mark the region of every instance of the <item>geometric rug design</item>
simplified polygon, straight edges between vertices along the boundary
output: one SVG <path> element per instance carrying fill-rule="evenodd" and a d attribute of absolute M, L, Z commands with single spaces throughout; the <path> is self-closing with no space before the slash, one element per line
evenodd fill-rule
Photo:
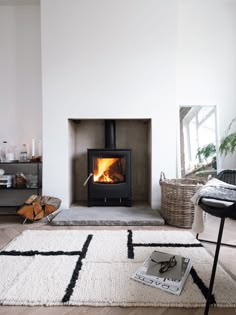
<path fill-rule="evenodd" d="M 213 259 L 201 244 L 190 232 L 180 231 L 166 231 L 122 230 L 118 231 L 68 230 L 58 230 L 54 231 L 42 230 L 26 230 L 0 251 L 0 304 L 7 305 L 77 305 L 100 306 L 127 306 L 194 307 L 204 307 L 211 273 Z M 158 250 L 191 258 L 193 266 L 181 294 L 177 296 L 142 284 L 129 278 L 154 250 Z M 212 298 L 212 307 L 236 307 L 236 283 L 222 267 L 218 264 L 215 281 L 215 286 Z"/>

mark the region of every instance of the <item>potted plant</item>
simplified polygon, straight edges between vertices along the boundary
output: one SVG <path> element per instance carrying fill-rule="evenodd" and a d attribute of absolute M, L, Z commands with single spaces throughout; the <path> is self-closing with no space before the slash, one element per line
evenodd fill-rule
<path fill-rule="evenodd" d="M 230 123 L 226 133 L 227 135 L 221 141 L 221 143 L 219 149 L 220 153 L 225 155 L 225 156 L 230 153 L 233 154 L 236 150 L 236 132 L 233 132 L 229 134 L 229 132 L 233 123 L 236 122 L 236 116 Z"/>
<path fill-rule="evenodd" d="M 200 163 L 202 163 L 204 160 L 206 165 L 207 163 L 208 165 L 208 159 L 211 158 L 212 158 L 211 162 L 210 162 L 213 168 L 216 168 L 216 148 L 215 144 L 211 143 L 210 143 L 202 147 L 198 147 L 196 157 L 198 157 Z"/>

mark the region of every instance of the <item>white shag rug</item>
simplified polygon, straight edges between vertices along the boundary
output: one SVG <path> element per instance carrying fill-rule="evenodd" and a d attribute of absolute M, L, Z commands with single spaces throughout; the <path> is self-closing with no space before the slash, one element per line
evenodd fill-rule
<path fill-rule="evenodd" d="M 206 301 L 205 297 L 212 268 L 212 258 L 190 232 L 128 230 L 116 231 L 95 231 L 61 230 L 53 231 L 33 230 L 23 232 L 0 252 L 0 304 L 9 305 L 77 305 L 104 306 L 151 306 L 174 307 L 204 307 Z M 181 295 L 177 296 L 142 284 L 131 279 L 130 276 L 155 249 L 192 258 L 193 267 Z M 218 264 L 215 282 L 214 298 L 217 306 L 222 307 L 236 307 L 236 283 Z"/>

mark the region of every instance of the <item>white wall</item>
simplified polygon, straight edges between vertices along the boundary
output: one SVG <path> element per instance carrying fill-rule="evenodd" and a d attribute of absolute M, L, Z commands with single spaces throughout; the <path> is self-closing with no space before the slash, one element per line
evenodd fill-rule
<path fill-rule="evenodd" d="M 43 96 L 44 120 L 44 193 L 53 193 L 60 196 L 66 205 L 70 204 L 68 183 L 70 179 L 68 156 L 68 118 L 90 119 L 119 118 L 152 118 L 151 143 L 152 148 L 151 165 L 151 191 L 152 207 L 158 206 L 160 202 L 159 176 L 161 171 L 165 171 L 168 178 L 176 177 L 177 166 L 176 153 L 176 140 L 178 140 L 178 105 L 216 105 L 218 112 L 218 136 L 220 140 L 230 121 L 236 114 L 236 94 L 234 86 L 236 71 L 235 49 L 236 51 L 236 24 L 236 2 L 232 0 L 174 0 L 162 1 L 130 0 L 112 1 L 42 0 L 42 20 Z M 235 167 L 235 159 L 222 159 L 221 167 Z M 54 185 L 62 178 L 60 185 Z"/>
<path fill-rule="evenodd" d="M 2 1 L 0 4 L 0 115 L 1 119 L 0 128 L 0 146 L 5 139 L 9 145 L 16 145 L 19 150 L 23 142 L 31 146 L 31 138 L 42 139 L 42 112 L 41 89 L 41 57 L 40 34 L 40 9 L 39 2 L 33 1 L 31 5 L 26 2 L 18 1 Z"/>
<path fill-rule="evenodd" d="M 236 75 L 236 0 L 180 0 L 179 4 L 177 64 L 177 105 L 216 105 L 217 109 L 218 131 L 218 141 L 223 137 L 229 124 L 233 117 L 236 117 L 236 91 L 235 87 Z M 226 168 L 236 168 L 236 155 L 225 158 L 222 156 L 219 165 L 219 169 Z M 233 126 L 236 131 L 236 124 Z"/>
<path fill-rule="evenodd" d="M 167 175 L 171 177 L 176 175 L 175 163 L 176 141 L 174 135 L 176 122 L 175 99 L 175 81 L 177 10 L 176 0 L 155 0 L 151 1 L 141 0 L 123 0 L 117 1 L 103 0 L 99 1 L 91 0 L 82 1 L 74 0 L 41 0 L 42 46 L 43 108 L 44 164 L 44 193 L 55 195 L 61 198 L 65 206 L 70 206 L 69 191 L 70 172 L 68 140 L 68 118 L 89 119 L 119 118 L 134 119 L 152 118 L 152 207 L 157 206 L 160 200 L 159 195 L 159 177 L 161 170 L 166 171 Z"/>
<path fill-rule="evenodd" d="M 163 170 L 168 178 L 176 176 L 176 149 L 178 114 L 178 105 L 216 105 L 218 110 L 218 129 L 219 139 L 223 136 L 232 118 L 236 116 L 236 92 L 235 88 L 236 74 L 236 0 L 126 0 L 41 0 L 42 62 L 44 161 L 44 193 L 60 197 L 66 207 L 70 204 L 70 188 L 69 133 L 68 118 L 90 119 L 119 118 L 135 119 L 152 118 L 150 140 L 152 145 L 151 168 L 151 194 L 152 204 L 155 208 L 160 203 L 159 174 Z M 0 0 L 0 11 L 0 141 L 7 140 L 12 144 L 30 143 L 32 137 L 41 138 L 42 127 L 40 49 L 40 12 L 39 1 L 31 0 Z M 235 156 L 222 159 L 221 168 L 236 168 Z"/>

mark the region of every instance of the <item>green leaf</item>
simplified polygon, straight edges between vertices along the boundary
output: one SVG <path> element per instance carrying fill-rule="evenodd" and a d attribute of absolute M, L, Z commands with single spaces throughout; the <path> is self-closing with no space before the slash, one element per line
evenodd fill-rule
<path fill-rule="evenodd" d="M 215 144 L 211 143 L 210 143 L 206 145 L 202 147 L 199 147 L 197 150 L 196 158 L 197 157 L 199 158 L 199 162 L 202 162 L 202 158 L 203 159 L 207 160 L 206 159 L 212 156 L 215 156 L 216 152 L 216 149 Z"/>
<path fill-rule="evenodd" d="M 235 152 L 236 148 L 236 132 L 230 134 L 229 135 L 222 139 L 219 149 L 221 154 L 224 154 L 225 156 L 229 153 L 233 154 Z"/>

